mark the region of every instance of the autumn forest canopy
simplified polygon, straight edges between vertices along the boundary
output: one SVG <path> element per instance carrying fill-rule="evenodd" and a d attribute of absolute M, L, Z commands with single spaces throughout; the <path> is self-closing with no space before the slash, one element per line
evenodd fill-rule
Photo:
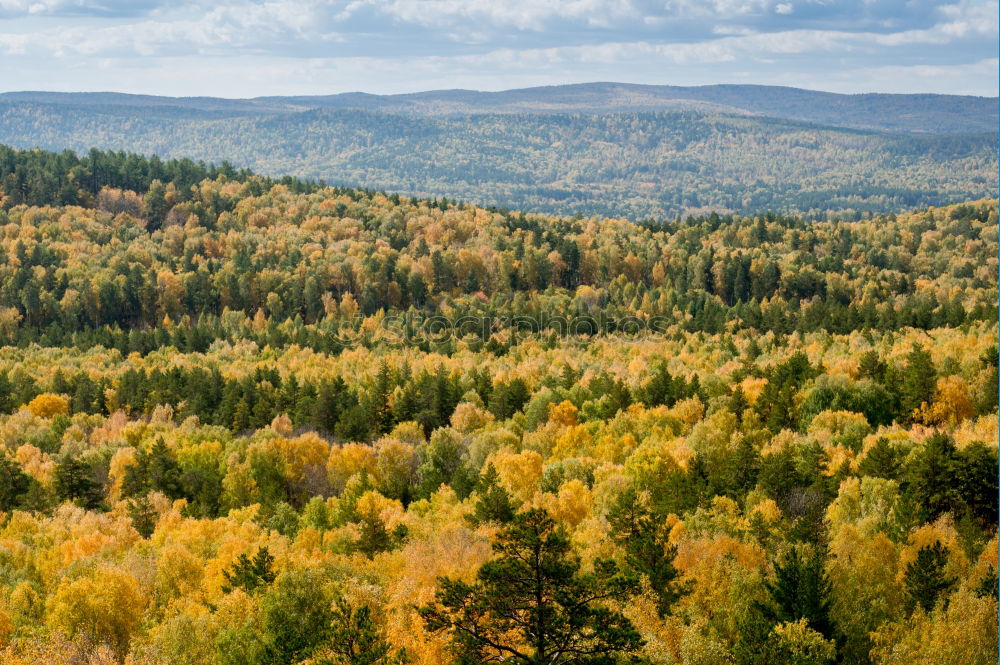
<path fill-rule="evenodd" d="M 903 212 L 814 218 L 785 212 L 637 215 L 633 220 L 551 215 L 326 184 L 294 177 L 268 178 L 231 165 L 95 150 L 79 154 L 0 147 L 0 662 L 171 665 L 440 665 L 505 662 L 527 665 L 833 665 L 989 665 L 997 654 L 997 201 L 973 196 L 950 206 L 894 198 Z M 996 165 L 948 139 L 922 137 L 956 159 Z M 918 191 L 928 170 L 907 167 Z"/>

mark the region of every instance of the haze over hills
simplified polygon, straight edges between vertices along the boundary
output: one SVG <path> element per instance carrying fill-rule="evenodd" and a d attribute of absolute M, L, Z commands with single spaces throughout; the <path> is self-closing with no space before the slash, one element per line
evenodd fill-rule
<path fill-rule="evenodd" d="M 492 92 L 454 89 L 390 95 L 380 95 L 358 92 L 310 96 L 275 96 L 246 99 L 229 99 L 209 97 L 170 97 L 103 92 L 89 93 L 23 92 L 0 93 L 0 100 L 85 106 L 168 107 L 180 109 L 245 114 L 294 112 L 318 108 L 346 108 L 434 115 L 465 113 L 605 113 L 629 111 L 690 110 L 759 115 L 846 127 L 915 133 L 970 133 L 995 131 L 998 121 L 998 98 L 926 94 L 841 94 L 788 87 L 752 85 L 673 86 L 616 83 L 593 83 L 540 87 Z"/>
<path fill-rule="evenodd" d="M 344 94 L 323 96 L 226 99 L 205 97 L 177 98 L 111 93 L 16 92 L 0 94 L 0 141 L 21 148 L 86 151 L 93 147 L 233 164 L 271 175 L 291 175 L 423 196 L 444 196 L 487 204 L 562 214 L 582 213 L 634 217 L 670 217 L 707 210 L 751 212 L 769 209 L 813 214 L 887 212 L 996 195 L 998 98 L 933 95 L 847 95 L 777 87 L 730 85 L 687 87 L 597 83 L 493 92 L 450 90 L 397 95 Z"/>

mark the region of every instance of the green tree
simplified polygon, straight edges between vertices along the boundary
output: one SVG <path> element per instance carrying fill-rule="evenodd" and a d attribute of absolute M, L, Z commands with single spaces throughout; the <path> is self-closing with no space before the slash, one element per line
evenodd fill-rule
<path fill-rule="evenodd" d="M 275 507 L 273 512 L 266 523 L 267 528 L 272 529 L 286 536 L 294 538 L 295 535 L 300 527 L 300 518 L 298 514 L 292 506 L 286 502 L 280 502 Z"/>
<path fill-rule="evenodd" d="M 331 596 L 321 574 L 313 570 L 290 570 L 280 575 L 262 597 L 260 602 L 261 618 L 267 634 L 267 649 L 270 665 L 284 665 L 299 662 L 315 653 L 331 634 L 331 624 L 334 618 Z"/>
<path fill-rule="evenodd" d="M 481 567 L 473 585 L 454 579 L 441 578 L 434 603 L 419 609 L 430 631 L 448 631 L 460 662 L 481 663 L 499 660 L 520 665 L 545 665 L 610 663 L 635 653 L 643 644 L 641 637 L 626 617 L 607 605 L 614 601 L 624 601 L 636 587 L 635 580 L 620 574 L 611 562 L 597 562 L 593 574 L 581 573 L 579 559 L 573 555 L 567 535 L 544 510 L 533 509 L 517 515 L 513 522 L 499 532 L 493 544 L 495 557 Z"/>
<path fill-rule="evenodd" d="M 925 521 L 932 521 L 945 512 L 953 511 L 962 502 L 958 476 L 958 454 L 954 443 L 951 438 L 944 434 L 936 434 L 925 441 L 922 449 L 910 459 L 905 474 L 908 481 L 907 491 L 919 504 L 921 518 Z"/>
<path fill-rule="evenodd" d="M 936 385 L 937 371 L 934 365 L 929 352 L 916 345 L 907 356 L 907 363 L 902 377 L 901 390 L 902 406 L 907 417 L 915 409 L 919 408 L 923 402 L 930 402 L 934 394 Z"/>
<path fill-rule="evenodd" d="M 888 369 L 888 365 L 881 359 L 877 351 L 870 350 L 861 355 L 859 362 L 859 373 L 861 377 L 870 379 L 879 383 L 884 383 Z"/>
<path fill-rule="evenodd" d="M 497 419 L 502 421 L 508 419 L 523 407 L 530 397 L 530 392 L 521 378 L 514 378 L 510 382 L 496 384 L 490 396 L 488 409 Z"/>
<path fill-rule="evenodd" d="M 223 592 L 229 593 L 238 587 L 251 594 L 258 589 L 270 585 L 275 579 L 276 575 L 273 569 L 274 557 L 269 552 L 267 547 L 260 547 L 252 559 L 245 553 L 239 555 L 237 559 L 230 570 L 222 570 L 226 583 L 222 587 Z"/>
<path fill-rule="evenodd" d="M 351 546 L 351 551 L 360 552 L 371 560 L 376 554 L 396 548 L 406 539 L 407 531 L 405 525 L 400 524 L 390 533 L 387 529 L 385 523 L 378 514 L 373 512 L 361 515 L 359 524 L 360 530 L 358 538 Z"/>
<path fill-rule="evenodd" d="M 504 524 L 509 522 L 514 518 L 515 510 L 510 495 L 500 483 L 498 473 L 492 464 L 488 464 L 479 478 L 473 512 L 468 518 L 471 523 L 475 525 L 492 522 Z"/>
<path fill-rule="evenodd" d="M 672 563 L 677 551 L 676 546 L 668 542 L 663 527 L 663 520 L 650 510 L 645 500 L 632 486 L 620 494 L 608 515 L 608 520 L 612 527 L 612 538 L 624 550 L 626 563 L 635 573 L 645 576 L 657 598 L 657 611 L 661 617 L 667 616 L 672 606 L 684 593 L 684 589 L 678 582 L 679 572 Z"/>
<path fill-rule="evenodd" d="M 418 451 L 420 462 L 416 472 L 418 485 L 418 497 L 427 498 L 443 484 L 450 486 L 462 499 L 469 494 L 475 482 L 475 473 L 467 467 L 468 451 L 465 443 L 457 432 L 451 429 L 439 429 L 434 431 L 428 444 L 421 447 Z"/>
<path fill-rule="evenodd" d="M 125 496 L 144 495 L 150 491 L 158 491 L 173 499 L 183 498 L 184 494 L 182 483 L 182 469 L 161 437 L 149 450 L 140 449 L 136 456 L 136 463 L 127 467 L 121 490 Z"/>
<path fill-rule="evenodd" d="M 135 498 L 128 500 L 127 511 L 132 523 L 133 528 L 144 538 L 149 538 L 155 530 L 158 516 L 153 506 L 146 496 Z"/>
<path fill-rule="evenodd" d="M 88 509 L 96 509 L 101 505 L 103 498 L 101 486 L 95 479 L 93 469 L 79 458 L 75 457 L 67 457 L 56 466 L 54 474 L 54 482 L 56 493 L 60 499 L 72 501 Z"/>
<path fill-rule="evenodd" d="M 0 454 L 0 511 L 9 511 L 19 506 L 23 497 L 30 489 L 32 478 L 22 471 L 19 464 L 14 460 L 10 459 L 4 455 Z"/>
<path fill-rule="evenodd" d="M 809 627 L 818 632 L 826 638 L 832 638 L 834 633 L 829 614 L 831 585 L 825 574 L 822 555 L 812 548 L 804 546 L 792 546 L 785 555 L 774 562 L 774 578 L 764 582 L 771 602 L 761 606 L 762 613 L 774 624 L 806 620 Z"/>
<path fill-rule="evenodd" d="M 342 596 L 334 603 L 329 637 L 324 656 L 316 660 L 316 665 L 376 665 L 401 664 L 408 661 L 404 650 L 395 651 L 373 619 L 371 608 L 365 605 L 354 609 Z"/>
<path fill-rule="evenodd" d="M 955 585 L 957 578 L 946 576 L 945 571 L 948 556 L 946 548 L 938 541 L 929 546 L 924 546 L 919 549 L 915 560 L 907 564 L 904 574 L 904 585 L 913 605 L 920 606 L 926 612 L 930 612 L 934 607 L 938 599 Z"/>

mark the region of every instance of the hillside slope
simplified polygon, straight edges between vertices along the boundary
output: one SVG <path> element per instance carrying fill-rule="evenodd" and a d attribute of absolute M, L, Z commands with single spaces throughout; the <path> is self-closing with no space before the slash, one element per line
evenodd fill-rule
<path fill-rule="evenodd" d="M 147 109 L 158 107 L 243 114 L 292 112 L 318 108 L 345 108 L 432 115 L 464 113 L 609 113 L 631 111 L 694 110 L 759 115 L 845 127 L 917 134 L 993 132 L 998 124 L 998 102 L 997 98 L 925 94 L 841 94 L 779 86 L 737 85 L 678 86 L 617 83 L 589 83 L 488 92 L 468 90 L 443 90 L 391 95 L 379 95 L 357 92 L 328 95 L 263 97 L 252 99 L 227 99 L 207 97 L 170 97 L 108 93 L 13 92 L 0 94 L 0 100 L 65 105 L 135 107 Z"/>
<path fill-rule="evenodd" d="M 163 106 L 81 105 L 0 102 L 0 140 L 21 148 L 85 151 L 92 147 L 219 162 L 223 160 L 267 174 L 289 174 L 348 185 L 379 188 L 418 196 L 446 196 L 480 203 L 553 213 L 665 218 L 710 210 L 748 212 L 764 210 L 796 211 L 821 216 L 828 212 L 888 212 L 995 195 L 997 164 L 996 133 L 922 136 L 882 133 L 758 117 L 688 111 L 597 114 L 553 113 L 427 115 L 333 108 L 262 114 L 228 110 Z"/>
<path fill-rule="evenodd" d="M 458 596 L 473 615 L 499 597 L 479 581 L 503 570 L 513 594 L 542 587 L 549 607 L 584 606 L 605 587 L 616 594 L 597 617 L 629 637 L 586 662 L 879 665 L 943 662 L 988 665 L 997 648 L 997 200 L 986 200 L 852 222 L 717 215 L 661 224 L 527 214 L 304 182 L 122 154 L 15 151 L 0 146 L 0 548 L 0 664 L 289 665 L 340 663 L 451 665 L 488 659 L 455 657 L 463 642 L 426 620 L 435 606 Z M 503 613 L 484 611 L 491 634 L 513 634 Z M 546 586 L 522 576 L 533 565 Z"/>

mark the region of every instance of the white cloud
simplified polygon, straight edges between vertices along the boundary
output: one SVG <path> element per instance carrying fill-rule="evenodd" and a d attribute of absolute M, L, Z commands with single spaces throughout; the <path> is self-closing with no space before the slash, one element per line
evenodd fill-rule
<path fill-rule="evenodd" d="M 270 0 L 266 2 L 190 0 L 161 7 L 139 0 L 132 5 L 150 8 L 143 16 L 95 16 L 99 8 L 125 7 L 125 0 L 0 0 L 0 16 L 20 13 L 21 17 L 0 23 L 0 69 L 6 89 L 67 87 L 136 90 L 198 94 L 301 94 L 359 89 L 388 92 L 459 86 L 493 89 L 575 81 L 614 80 L 657 83 L 766 82 L 813 81 L 806 87 L 819 87 L 828 77 L 832 85 L 893 84 L 891 76 L 931 89 L 948 88 L 949 81 L 934 81 L 935 74 L 964 77 L 965 85 L 983 91 L 996 90 L 996 76 L 984 76 L 976 87 L 958 66 L 981 72 L 996 51 L 997 2 L 959 2 L 924 11 L 927 20 L 906 22 L 884 13 L 889 3 L 867 0 L 837 2 L 754 0 Z M 817 12 L 853 10 L 854 5 L 884 12 L 865 30 L 815 17 Z M 90 13 L 85 18 L 63 18 L 84 8 Z M 882 22 L 900 25 L 887 33 Z"/>
<path fill-rule="evenodd" d="M 896 33 L 875 36 L 874 38 L 879 45 L 894 46 L 916 44 L 946 44 L 971 37 L 989 37 L 998 35 L 998 2 L 989 2 L 984 4 L 974 4 L 950 5 L 941 7 L 940 11 L 947 20 L 926 29 L 905 31 Z"/>
<path fill-rule="evenodd" d="M 383 13 L 396 19 L 415 24 L 428 26 L 451 25 L 457 22 L 481 22 L 497 27 L 511 27 L 521 30 L 542 31 L 552 19 L 582 21 L 591 26 L 610 26 L 623 20 L 640 18 L 641 14 L 631 0 L 506 0 L 499 2 L 495 0 L 375 0 L 371 3 Z"/>

